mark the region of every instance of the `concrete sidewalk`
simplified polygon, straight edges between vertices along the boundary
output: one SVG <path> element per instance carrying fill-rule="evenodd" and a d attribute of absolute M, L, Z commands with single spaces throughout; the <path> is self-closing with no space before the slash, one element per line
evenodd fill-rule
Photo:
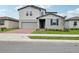
<path fill-rule="evenodd" d="M 79 34 L 30 34 L 18 33 L 0 33 L 0 35 L 9 35 L 7 36 L 12 35 L 16 35 L 14 36 L 18 35 L 29 36 L 52 36 L 56 37 L 54 36 L 65 37 L 79 37 Z"/>
<path fill-rule="evenodd" d="M 56 36 L 63 37 L 79 37 L 79 34 L 26 34 L 26 36 L 51 36 L 58 37 Z"/>
<path fill-rule="evenodd" d="M 27 39 L 31 39 L 29 38 L 24 34 L 0 34 L 0 41 L 27 41 Z"/>
<path fill-rule="evenodd" d="M 55 40 L 57 39 L 53 40 L 41 39 L 31 39 L 27 36 L 65 36 L 65 35 L 57 34 L 11 34 L 5 33 L 7 34 L 0 34 L 0 41 L 15 41 L 20 42 L 18 41 L 25 42 L 29 42 L 27 41 L 32 42 L 65 42 L 70 43 L 68 42 L 73 43 L 79 43 L 79 40 L 66 40 L 60 39 L 62 40 Z M 67 33 L 66 36 L 76 37 L 74 36 L 79 37 L 79 35 L 70 35 L 68 34 L 67 36 Z"/>

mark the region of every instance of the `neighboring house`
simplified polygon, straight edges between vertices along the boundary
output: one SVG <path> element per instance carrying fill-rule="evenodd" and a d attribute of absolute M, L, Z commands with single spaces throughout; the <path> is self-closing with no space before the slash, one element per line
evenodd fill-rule
<path fill-rule="evenodd" d="M 74 17 L 67 19 L 65 22 L 65 28 L 70 29 L 75 28 L 79 28 L 79 17 Z"/>
<path fill-rule="evenodd" d="M 19 27 L 21 28 L 25 28 L 38 29 L 42 28 L 47 29 L 64 29 L 64 21 L 65 17 L 64 17 L 57 15 L 57 12 L 47 12 L 46 9 L 32 5 L 29 5 L 18 9 L 19 13 Z"/>
<path fill-rule="evenodd" d="M 9 17 L 3 16 L 5 17 L 0 17 L 0 28 L 4 27 L 5 28 L 19 28 L 19 21 L 16 19 Z"/>

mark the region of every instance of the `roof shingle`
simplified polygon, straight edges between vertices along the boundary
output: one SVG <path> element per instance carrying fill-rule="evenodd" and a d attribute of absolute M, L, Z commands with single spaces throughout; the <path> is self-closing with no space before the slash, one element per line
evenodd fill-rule
<path fill-rule="evenodd" d="M 62 18 L 66 18 L 64 17 L 56 14 L 50 13 L 48 13 L 48 14 L 40 16 L 41 17 L 37 17 L 37 19 L 38 19 L 45 16 L 50 15 L 54 15 Z"/>
<path fill-rule="evenodd" d="M 0 20 L 7 20 L 19 22 L 19 20 L 9 17 L 5 16 L 1 17 L 0 16 Z"/>
<path fill-rule="evenodd" d="M 79 20 L 79 17 L 77 15 L 76 17 L 72 17 L 66 20 L 66 21 L 73 20 Z"/>

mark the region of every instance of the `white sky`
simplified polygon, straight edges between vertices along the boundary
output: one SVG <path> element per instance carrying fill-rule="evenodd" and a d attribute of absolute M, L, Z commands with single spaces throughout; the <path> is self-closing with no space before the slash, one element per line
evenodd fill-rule
<path fill-rule="evenodd" d="M 36 5 L 74 5 L 72 4 L 78 5 L 79 4 L 79 0 L 0 0 L 0 5 L 26 5 L 30 4 L 33 5 L 31 4 Z"/>

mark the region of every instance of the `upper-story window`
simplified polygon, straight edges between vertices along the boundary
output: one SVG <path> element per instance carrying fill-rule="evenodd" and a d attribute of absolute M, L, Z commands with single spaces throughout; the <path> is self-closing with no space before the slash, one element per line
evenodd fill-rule
<path fill-rule="evenodd" d="M 50 20 L 51 25 L 59 25 L 59 20 L 57 19 L 51 19 L 51 22 Z"/>
<path fill-rule="evenodd" d="M 29 14 L 27 10 L 26 15 L 27 17 Z"/>
<path fill-rule="evenodd" d="M 32 16 L 32 11 L 30 11 L 30 16 Z"/>
<path fill-rule="evenodd" d="M 32 11 L 27 11 L 26 14 L 26 16 L 32 16 Z"/>
<path fill-rule="evenodd" d="M 75 21 L 73 25 L 76 26 L 77 26 L 77 22 Z"/>

